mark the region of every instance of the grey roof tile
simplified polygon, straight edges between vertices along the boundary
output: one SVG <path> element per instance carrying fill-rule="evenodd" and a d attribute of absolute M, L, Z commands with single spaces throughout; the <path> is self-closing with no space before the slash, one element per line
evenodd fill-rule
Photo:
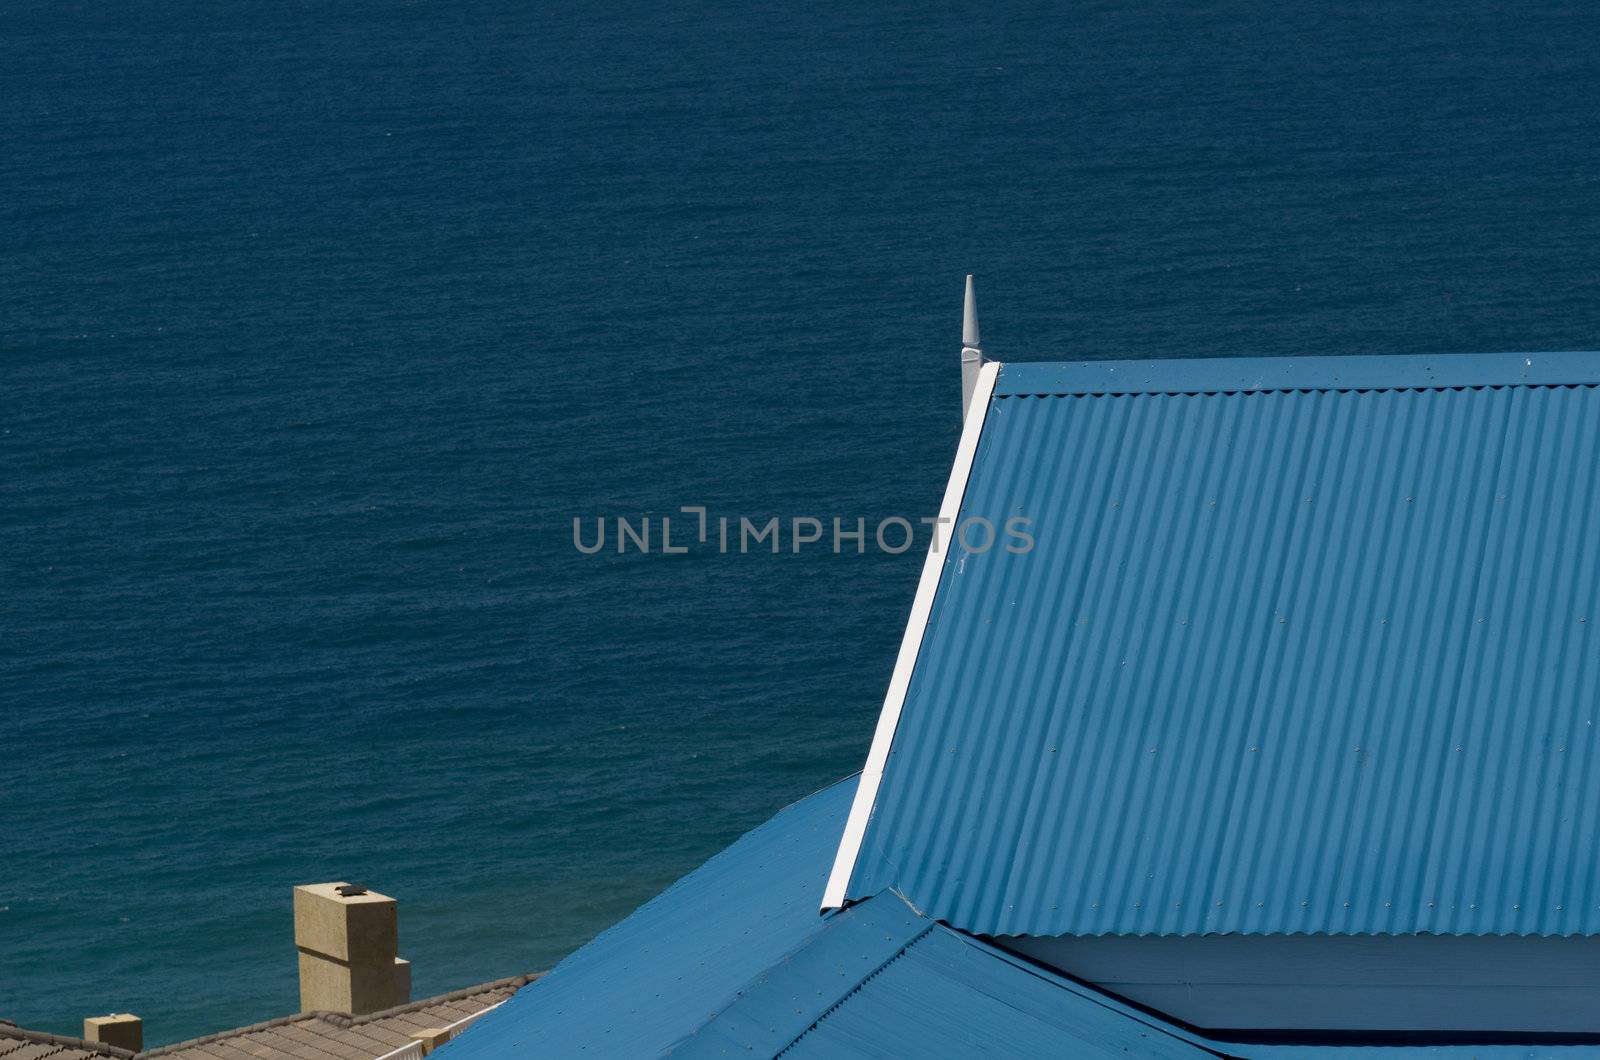
<path fill-rule="evenodd" d="M 284 1017 L 159 1048 L 139 1055 L 139 1060 L 162 1058 L 178 1060 L 371 1060 L 408 1042 L 412 1031 L 449 1024 L 474 1015 L 509 997 L 536 976 L 520 976 L 464 989 L 356 1018 L 339 1013 L 317 1012 Z M 63 1054 L 62 1060 L 88 1060 L 92 1056 L 107 1055 L 125 1059 L 132 1054 L 117 1050 L 107 1054 Z M 0 1060 L 46 1060 L 45 1056 L 14 1059 L 0 1048 Z"/>

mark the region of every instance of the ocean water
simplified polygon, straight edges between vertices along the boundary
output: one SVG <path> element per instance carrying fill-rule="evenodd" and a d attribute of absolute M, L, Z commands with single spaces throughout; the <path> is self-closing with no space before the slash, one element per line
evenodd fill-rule
<path fill-rule="evenodd" d="M 960 280 L 976 272 L 986 348 L 998 359 L 1600 348 L 1600 17 L 1588 3 L 1405 5 L 559 5 L 489 1 L 232 5 L 111 1 L 0 6 L 0 1018 L 71 1033 L 87 1013 L 136 1010 L 155 1044 L 290 1012 L 297 1004 L 288 902 L 293 883 L 349 877 L 397 896 L 417 996 L 548 966 L 780 806 L 860 766 L 921 564 L 917 554 L 582 555 L 571 543 L 572 517 L 664 515 L 697 503 L 731 516 L 915 517 L 935 511 L 957 433 Z"/>

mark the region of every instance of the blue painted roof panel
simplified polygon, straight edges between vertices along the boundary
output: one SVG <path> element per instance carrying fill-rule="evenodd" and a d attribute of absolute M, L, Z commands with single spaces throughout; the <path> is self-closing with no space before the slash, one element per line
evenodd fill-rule
<path fill-rule="evenodd" d="M 1023 965 L 996 949 L 941 926 L 932 926 L 882 969 L 826 1011 L 784 1056 L 796 1058 L 965 1058 L 979 1056 L 1105 1058 L 1143 1057 L 1153 1060 L 1183 1060 L 1218 1056 L 1195 1038 L 1058 977 Z"/>
<path fill-rule="evenodd" d="M 988 1041 L 992 1052 L 1017 1055 L 1125 1056 L 1127 1043 L 1140 1043 L 1136 1055 L 1179 1057 L 1207 1055 L 1164 1026 L 1066 980 L 1035 971 L 990 946 L 964 939 L 916 913 L 895 894 L 879 895 L 831 917 L 818 917 L 816 906 L 855 785 L 853 778 L 790 807 L 587 945 L 445 1046 L 440 1060 L 533 1056 L 773 1056 L 799 1041 L 802 1055 L 850 1055 L 842 1043 L 857 1041 L 856 1055 L 974 1055 L 952 1042 Z M 901 1043 L 886 1052 L 861 1051 L 872 1039 Z M 967 1028 L 951 1039 L 949 1027 Z"/>
<path fill-rule="evenodd" d="M 1037 545 L 1027 554 L 950 552 L 851 885 L 852 898 L 894 886 L 927 914 L 979 934 L 1419 933 L 1600 934 L 1600 518 L 1600 389 L 1589 386 L 1600 358 L 1566 356 L 1540 385 L 1485 383 L 1477 389 L 1315 389 L 1314 373 L 1414 385 L 1417 368 L 1394 358 L 1280 370 L 1285 389 L 1212 388 L 1242 362 L 1123 362 L 1151 391 L 1102 397 L 1070 366 L 1003 366 L 963 502 L 962 517 L 1031 517 Z M 1516 368 L 1498 354 L 1432 369 L 1446 387 Z"/>
<path fill-rule="evenodd" d="M 1241 1060 L 1435 1060 L 1581 1060 L 1600 1057 L 1600 1047 L 1583 1043 L 1522 1044 L 1506 1043 L 1478 1044 L 1431 1044 L 1419 1043 L 1378 1045 L 1343 1044 L 1243 1045 L 1226 1044 L 1226 1055 Z"/>
<path fill-rule="evenodd" d="M 686 1056 L 967 1057 L 972 1055 L 1189 1058 L 1222 1055 L 1271 1057 L 1333 1053 L 1387 1056 L 1399 1050 L 1222 1045 L 1178 1028 L 922 916 L 892 892 L 869 897 L 838 914 L 820 918 L 814 908 L 856 784 L 851 779 L 783 811 L 579 951 L 444 1047 L 441 1060 L 493 1060 L 521 1056 Z M 1558 1050 L 1464 1046 L 1406 1049 L 1406 1055 L 1499 1057 L 1556 1055 Z M 1559 1055 L 1594 1055 L 1595 1050 L 1573 1049 Z"/>
<path fill-rule="evenodd" d="M 438 1055 L 453 1060 L 531 1055 L 554 1056 L 589 1055 L 635 1057 L 657 1055 L 692 1034 L 732 1001 L 744 986 L 827 924 L 816 912 L 825 873 L 856 786 L 852 777 L 785 809 L 569 957 L 482 1020 Z"/>
<path fill-rule="evenodd" d="M 735 1000 L 674 1049 L 674 1056 L 695 1057 L 726 1056 L 775 1056 L 804 1034 L 840 999 L 903 957 L 905 952 L 936 926 L 919 915 L 894 894 L 872 897 L 829 919 L 825 927 L 741 989 Z"/>
<path fill-rule="evenodd" d="M 1238 358 L 1017 363 L 1001 365 L 995 396 L 1162 393 L 1230 393 L 1293 389 L 1332 390 L 1426 388 L 1484 386 L 1600 384 L 1600 352 L 1309 357 L 1289 358 L 1242 357 Z"/>

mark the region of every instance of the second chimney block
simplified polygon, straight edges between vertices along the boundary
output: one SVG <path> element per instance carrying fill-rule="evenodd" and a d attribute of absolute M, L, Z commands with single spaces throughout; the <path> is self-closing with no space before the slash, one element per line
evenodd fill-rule
<path fill-rule="evenodd" d="M 340 894 L 338 889 L 349 885 L 338 882 L 298 886 L 294 890 L 295 943 L 299 953 L 301 1011 L 329 1010 L 361 1016 L 409 1001 L 409 966 L 398 958 L 397 904 L 393 898 L 373 892 Z"/>

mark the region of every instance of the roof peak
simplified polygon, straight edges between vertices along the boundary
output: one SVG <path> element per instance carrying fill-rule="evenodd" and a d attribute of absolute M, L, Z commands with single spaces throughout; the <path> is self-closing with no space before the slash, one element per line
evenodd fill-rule
<path fill-rule="evenodd" d="M 1059 394 L 1213 393 L 1288 390 L 1386 390 L 1500 386 L 1552 386 L 1600 384 L 1600 352 L 1560 352 L 1427 354 L 1141 359 L 1112 359 L 1003 363 L 995 389 L 996 397 Z"/>

